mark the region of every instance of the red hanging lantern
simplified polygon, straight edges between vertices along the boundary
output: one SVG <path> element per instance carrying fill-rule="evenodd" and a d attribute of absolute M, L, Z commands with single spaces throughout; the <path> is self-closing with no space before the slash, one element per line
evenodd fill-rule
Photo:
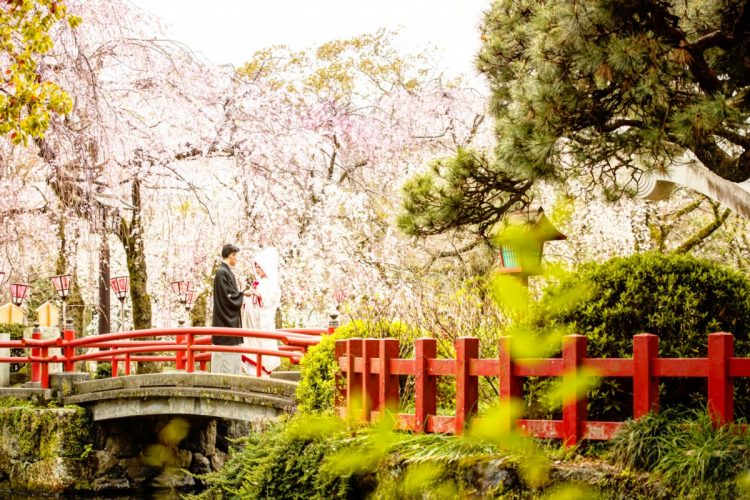
<path fill-rule="evenodd" d="M 184 305 L 187 303 L 187 296 L 189 292 L 193 291 L 193 286 L 191 281 L 185 280 L 176 280 L 171 283 L 171 286 L 174 293 L 177 294 L 179 302 Z"/>
<path fill-rule="evenodd" d="M 127 296 L 129 288 L 129 276 L 119 276 L 110 279 L 111 288 L 112 290 L 120 301 L 124 301 Z"/>
<path fill-rule="evenodd" d="M 11 283 L 10 286 L 12 302 L 15 305 L 20 307 L 26 297 L 29 289 L 31 288 L 30 285 L 23 283 Z"/>
<path fill-rule="evenodd" d="M 192 288 L 186 293 L 185 308 L 186 310 L 190 310 L 192 307 L 193 302 L 195 298 L 196 292 Z"/>
<path fill-rule="evenodd" d="M 68 298 L 70 290 L 71 280 L 71 275 L 59 275 L 51 277 L 52 282 L 56 291 L 62 300 L 64 301 Z"/>
<path fill-rule="evenodd" d="M 333 294 L 333 298 L 337 305 L 338 306 L 339 306 L 343 303 L 347 296 L 348 295 L 345 290 L 341 289 L 336 289 Z"/>

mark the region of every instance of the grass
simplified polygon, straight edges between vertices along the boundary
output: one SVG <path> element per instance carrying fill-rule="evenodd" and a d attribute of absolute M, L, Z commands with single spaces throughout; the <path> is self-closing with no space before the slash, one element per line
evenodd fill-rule
<path fill-rule="evenodd" d="M 653 478 L 681 498 L 735 498 L 745 490 L 747 474 L 750 469 L 750 437 L 740 422 L 715 429 L 707 412 L 693 411 L 680 413 L 676 410 L 656 415 L 652 414 L 636 421 L 629 421 L 612 442 L 609 455 L 611 462 L 625 469 L 652 472 Z"/>

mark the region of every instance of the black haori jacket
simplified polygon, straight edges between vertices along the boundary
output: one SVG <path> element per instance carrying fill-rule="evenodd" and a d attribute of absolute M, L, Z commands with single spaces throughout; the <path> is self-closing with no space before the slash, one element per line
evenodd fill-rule
<path fill-rule="evenodd" d="M 244 298 L 242 291 L 238 289 L 235 277 L 229 266 L 223 262 L 219 266 L 214 279 L 213 294 L 213 311 L 212 326 L 218 327 L 241 328 L 241 309 Z M 212 343 L 216 345 L 237 345 L 243 342 L 241 337 L 223 336 L 213 336 Z"/>

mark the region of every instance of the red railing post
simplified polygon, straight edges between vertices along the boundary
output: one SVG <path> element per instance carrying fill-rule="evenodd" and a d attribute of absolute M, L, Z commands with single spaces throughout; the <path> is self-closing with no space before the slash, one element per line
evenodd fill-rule
<path fill-rule="evenodd" d="M 348 401 L 346 379 L 348 379 L 349 374 L 344 375 L 341 367 L 340 360 L 346 356 L 347 348 L 347 341 L 343 340 L 337 340 L 335 343 L 335 355 L 337 370 L 335 377 L 335 389 L 334 404 L 338 416 L 344 416 L 343 412 L 348 412 L 348 408 L 345 406 Z M 348 363 L 345 368 L 348 369 Z"/>
<path fill-rule="evenodd" d="M 195 354 L 193 350 L 194 336 L 192 332 L 188 332 L 186 336 L 186 343 L 185 341 L 186 349 L 186 368 L 188 373 L 194 372 L 195 366 Z"/>
<path fill-rule="evenodd" d="M 499 395 L 501 407 L 505 407 L 506 411 L 500 412 L 502 420 L 499 422 L 503 433 L 511 432 L 515 427 L 511 406 L 514 401 L 522 400 L 523 396 L 522 391 L 522 383 L 521 379 L 515 376 L 515 362 L 512 357 L 511 343 L 512 341 L 510 336 L 502 336 L 499 341 Z"/>
<path fill-rule="evenodd" d="M 378 339 L 364 339 L 362 349 L 363 366 L 362 377 L 362 419 L 368 423 L 371 419 L 370 411 L 379 409 L 380 405 L 379 396 L 379 379 L 378 374 L 373 372 L 372 367 L 372 360 L 378 357 L 379 353 L 379 343 Z"/>
<path fill-rule="evenodd" d="M 461 434 L 470 422 L 471 415 L 477 412 L 478 398 L 478 377 L 470 375 L 470 367 L 471 359 L 479 359 L 479 339 L 475 337 L 460 337 L 455 341 L 456 359 L 455 363 L 456 396 L 455 434 Z"/>
<path fill-rule="evenodd" d="M 41 364 L 37 361 L 32 361 L 31 366 L 31 379 L 33 383 L 41 382 Z M 42 336 L 38 324 L 35 324 L 34 328 L 30 337 L 34 340 L 41 340 Z M 40 354 L 40 349 L 37 347 L 31 347 L 31 356 L 38 358 Z"/>
<path fill-rule="evenodd" d="M 111 376 L 114 377 L 118 377 L 119 375 L 119 362 L 116 356 L 118 355 L 113 355 L 111 359 Z"/>
<path fill-rule="evenodd" d="M 733 380 L 729 374 L 730 360 L 733 356 L 733 335 L 725 332 L 708 334 L 708 410 L 715 425 L 719 426 L 731 422 L 733 418 Z"/>
<path fill-rule="evenodd" d="M 363 396 L 361 392 L 362 386 L 362 374 L 356 370 L 356 360 L 362 356 L 362 339 L 356 338 L 346 340 L 346 348 L 347 378 L 346 383 L 347 405 L 347 417 L 349 418 L 361 416 L 361 406 Z"/>
<path fill-rule="evenodd" d="M 261 378 L 263 374 L 262 359 L 262 355 L 260 354 L 256 354 L 256 376 L 257 378 Z"/>
<path fill-rule="evenodd" d="M 176 349 L 175 352 L 175 366 L 176 370 L 185 370 L 186 360 L 185 361 L 186 356 L 186 352 Z M 186 335 L 176 335 L 176 342 L 178 346 L 186 344 Z"/>
<path fill-rule="evenodd" d="M 436 340 L 432 338 L 420 338 L 415 341 L 415 361 L 414 365 L 415 389 L 415 415 L 414 432 L 425 432 L 427 421 L 430 415 L 435 415 L 437 403 L 436 382 L 435 377 L 429 375 L 429 361 L 436 358 L 437 348 Z"/>
<path fill-rule="evenodd" d="M 391 368 L 390 363 L 392 359 L 398 358 L 400 350 L 398 340 L 393 338 L 387 338 L 378 340 L 379 348 L 380 370 L 379 376 L 378 399 L 380 406 L 378 409 L 382 414 L 386 411 L 391 411 L 397 414 L 399 401 L 399 376 L 391 374 Z"/>
<path fill-rule="evenodd" d="M 131 373 L 131 363 L 130 359 L 131 355 L 130 353 L 126 353 L 124 362 L 125 366 L 125 375 L 130 375 Z"/>
<path fill-rule="evenodd" d="M 40 376 L 41 388 L 45 389 L 49 388 L 49 365 L 47 361 L 49 350 L 47 346 L 40 348 L 40 354 L 43 359 L 41 363 L 40 370 Z"/>
<path fill-rule="evenodd" d="M 650 412 L 658 410 L 659 404 L 658 379 L 654 375 L 654 366 L 652 360 L 658 357 L 658 336 L 645 333 L 633 336 L 633 417 L 636 419 L 644 416 Z"/>
<path fill-rule="evenodd" d="M 580 387 L 581 383 L 579 370 L 586 355 L 586 337 L 581 335 L 566 335 L 563 340 L 563 383 L 568 389 Z M 574 395 L 567 401 L 563 401 L 563 410 L 562 437 L 566 446 L 574 446 L 582 440 L 584 424 L 587 416 L 587 399 L 585 395 L 579 399 Z"/>
<path fill-rule="evenodd" d="M 70 342 L 75 341 L 75 331 L 67 327 L 63 332 L 63 339 L 64 343 L 63 352 L 64 357 L 63 372 L 71 372 L 75 371 L 75 364 L 73 360 L 75 354 L 75 350 L 71 345 L 70 347 Z"/>

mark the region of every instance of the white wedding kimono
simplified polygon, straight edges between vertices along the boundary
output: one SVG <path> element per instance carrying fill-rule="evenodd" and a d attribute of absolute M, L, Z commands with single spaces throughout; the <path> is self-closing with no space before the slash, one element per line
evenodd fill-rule
<path fill-rule="evenodd" d="M 274 248 L 266 248 L 257 254 L 254 261 L 266 274 L 266 278 L 259 278 L 254 284 L 254 288 L 259 297 L 246 297 L 242 314 L 242 328 L 249 329 L 271 331 L 275 330 L 275 321 L 276 311 L 280 305 L 281 293 L 278 281 L 278 254 Z M 278 350 L 278 342 L 273 339 L 246 338 L 244 340 L 244 346 L 270 350 Z M 272 370 L 280 365 L 281 359 L 277 357 L 267 356 L 262 356 L 263 376 L 268 376 Z M 247 353 L 243 358 L 245 372 L 255 377 L 257 356 Z"/>

